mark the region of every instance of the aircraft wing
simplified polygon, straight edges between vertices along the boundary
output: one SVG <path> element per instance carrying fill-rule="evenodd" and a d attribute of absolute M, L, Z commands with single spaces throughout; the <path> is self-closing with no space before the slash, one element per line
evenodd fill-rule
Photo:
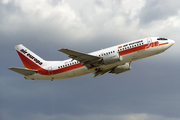
<path fill-rule="evenodd" d="M 12 68 L 8 68 L 8 69 L 23 75 L 30 75 L 34 74 L 38 72 L 38 70 L 34 70 L 30 69 L 22 68 L 10 67 Z"/>
<path fill-rule="evenodd" d="M 76 60 L 82 63 L 84 64 L 82 65 L 84 65 L 88 68 L 90 68 L 98 65 L 98 64 L 101 60 L 103 58 L 95 56 L 88 54 L 72 50 L 68 49 L 60 49 L 59 51 L 64 53 L 68 55 L 70 55 L 68 56 L 74 60 Z"/>

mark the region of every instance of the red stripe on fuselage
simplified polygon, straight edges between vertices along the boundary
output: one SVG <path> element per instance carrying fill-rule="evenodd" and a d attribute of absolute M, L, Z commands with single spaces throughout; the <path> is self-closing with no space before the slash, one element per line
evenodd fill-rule
<path fill-rule="evenodd" d="M 137 46 L 136 47 L 132 47 L 130 48 L 125 50 L 119 51 L 120 56 L 124 55 L 135 52 L 142 50 L 144 50 L 150 47 L 154 47 L 158 46 L 158 41 L 151 43 Z"/>
<path fill-rule="evenodd" d="M 161 45 L 165 45 L 169 43 L 167 42 L 165 43 L 159 44 L 161 47 Z"/>
<path fill-rule="evenodd" d="M 69 71 L 75 69 L 82 67 L 84 67 L 84 65 L 80 65 L 83 63 L 80 63 L 73 65 L 62 68 L 54 70 L 53 69 L 53 74 L 57 74 Z"/>
<path fill-rule="evenodd" d="M 119 52 L 120 56 L 124 55 L 135 52 L 141 50 L 146 49 L 144 48 L 148 45 L 141 45 L 136 47 L 135 47 L 124 50 Z"/>

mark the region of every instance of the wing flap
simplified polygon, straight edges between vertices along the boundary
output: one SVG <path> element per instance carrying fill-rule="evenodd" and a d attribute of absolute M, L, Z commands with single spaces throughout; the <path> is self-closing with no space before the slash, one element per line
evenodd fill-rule
<path fill-rule="evenodd" d="M 11 67 L 12 68 L 8 68 L 8 69 L 23 75 L 30 75 L 34 74 L 38 72 L 38 70 L 35 70 L 23 68 Z"/>
<path fill-rule="evenodd" d="M 100 75 L 103 75 L 108 72 L 114 69 L 114 67 L 112 67 L 112 68 L 104 70 L 99 70 L 94 73 L 94 77 L 96 77 Z"/>

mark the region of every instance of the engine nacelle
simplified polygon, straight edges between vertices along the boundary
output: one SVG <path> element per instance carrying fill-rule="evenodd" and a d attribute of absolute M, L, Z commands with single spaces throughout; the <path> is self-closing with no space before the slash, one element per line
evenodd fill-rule
<path fill-rule="evenodd" d="M 109 64 L 117 62 L 122 61 L 122 56 L 119 55 L 119 53 L 113 53 L 103 56 L 103 63 L 105 64 Z"/>
<path fill-rule="evenodd" d="M 125 63 L 125 64 L 118 66 L 111 71 L 110 72 L 110 73 L 114 73 L 117 74 L 125 72 L 129 70 L 131 70 L 131 68 L 130 63 Z"/>

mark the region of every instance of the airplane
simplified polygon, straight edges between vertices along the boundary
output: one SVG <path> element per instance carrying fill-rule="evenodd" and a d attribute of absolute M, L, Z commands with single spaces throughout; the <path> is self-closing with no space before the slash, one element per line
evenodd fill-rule
<path fill-rule="evenodd" d="M 25 67 L 26 68 L 11 67 L 7 69 L 9 69 L 20 74 L 24 75 L 24 78 L 30 80 L 51 80 L 51 81 L 59 79 L 64 79 L 76 77 L 91 73 L 94 73 L 94 77 L 105 74 L 106 73 L 119 74 L 130 70 L 131 68 L 130 64 L 133 60 L 134 61 L 154 55 L 158 54 L 163 52 L 172 46 L 175 42 L 175 41 L 170 39 L 159 37 L 148 37 L 150 38 L 145 38 L 129 42 L 104 49 L 99 50 L 91 53 L 86 53 L 80 52 L 65 48 L 58 50 L 59 51 L 66 54 L 71 58 L 63 61 L 47 61 L 43 59 L 31 51 L 21 44 L 15 46 L 15 48 L 21 60 Z"/>

